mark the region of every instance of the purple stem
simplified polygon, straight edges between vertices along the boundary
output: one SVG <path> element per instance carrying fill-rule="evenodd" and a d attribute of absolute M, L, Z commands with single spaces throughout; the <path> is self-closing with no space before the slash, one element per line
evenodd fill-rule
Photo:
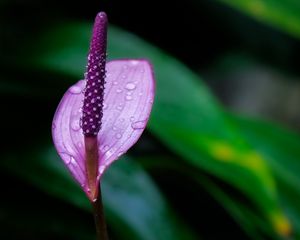
<path fill-rule="evenodd" d="M 109 239 L 108 236 L 105 218 L 104 215 L 102 199 L 101 190 L 101 186 L 99 186 L 99 190 L 97 199 L 95 200 L 97 201 L 92 202 L 94 217 L 97 235 L 97 240 L 107 240 Z"/>

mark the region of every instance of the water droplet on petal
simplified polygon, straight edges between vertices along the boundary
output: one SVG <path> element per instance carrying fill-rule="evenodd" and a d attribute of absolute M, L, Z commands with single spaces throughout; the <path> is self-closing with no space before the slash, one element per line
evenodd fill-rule
<path fill-rule="evenodd" d="M 114 130 L 112 131 L 117 131 L 118 128 L 115 126 L 114 125 L 112 129 Z"/>
<path fill-rule="evenodd" d="M 114 80 L 113 85 L 117 85 L 118 83 L 119 82 L 115 81 Z"/>
<path fill-rule="evenodd" d="M 81 93 L 82 89 L 78 86 L 73 86 L 69 88 L 69 91 L 73 94 L 77 94 Z"/>
<path fill-rule="evenodd" d="M 117 89 L 116 91 L 117 93 L 121 93 L 123 91 L 121 89 Z"/>
<path fill-rule="evenodd" d="M 74 120 L 71 122 L 71 128 L 75 131 L 81 130 L 80 129 L 80 123 L 78 119 Z"/>
<path fill-rule="evenodd" d="M 128 95 L 124 98 L 128 101 L 132 100 L 132 96 Z"/>
<path fill-rule="evenodd" d="M 107 109 L 108 107 L 108 105 L 104 103 L 103 104 L 103 110 Z"/>
<path fill-rule="evenodd" d="M 115 148 L 113 148 L 109 149 L 109 150 L 105 152 L 105 156 L 107 159 L 111 157 L 116 150 Z"/>
<path fill-rule="evenodd" d="M 108 144 L 107 146 L 106 144 L 103 149 L 104 152 L 106 152 L 109 148 Z"/>
<path fill-rule="evenodd" d="M 56 124 L 54 122 L 52 125 L 52 130 L 56 129 Z"/>
<path fill-rule="evenodd" d="M 72 163 L 71 162 L 72 157 L 71 156 L 67 156 L 69 157 L 65 159 L 65 163 L 68 164 Z"/>
<path fill-rule="evenodd" d="M 78 166 L 78 165 L 74 157 L 72 156 L 70 156 L 71 164 Z"/>
<path fill-rule="evenodd" d="M 129 62 L 133 65 L 136 65 L 140 62 L 136 60 L 132 60 Z"/>
<path fill-rule="evenodd" d="M 117 154 L 117 158 L 118 157 L 122 156 L 125 152 L 121 151 Z"/>
<path fill-rule="evenodd" d="M 135 117 L 133 115 L 131 118 L 130 116 L 130 120 L 132 123 L 135 119 Z"/>
<path fill-rule="evenodd" d="M 124 108 L 123 107 L 119 105 L 118 107 L 117 105 L 117 110 L 121 110 L 120 111 Z"/>
<path fill-rule="evenodd" d="M 133 123 L 132 122 L 131 127 L 136 130 L 137 129 L 141 129 L 145 128 L 146 124 L 147 121 L 138 121 Z"/>
<path fill-rule="evenodd" d="M 122 136 L 122 134 L 118 133 L 116 135 L 117 140 L 118 138 L 119 140 Z"/>
<path fill-rule="evenodd" d="M 136 87 L 137 86 L 133 83 L 127 83 L 125 87 L 127 90 L 134 90 Z"/>
<path fill-rule="evenodd" d="M 65 152 L 59 152 L 59 154 L 66 164 L 70 164 L 70 163 L 73 158 L 71 155 Z"/>
<path fill-rule="evenodd" d="M 103 173 L 105 169 L 105 165 L 101 165 L 99 168 L 99 173 L 102 174 Z M 100 177 L 100 176 L 99 175 L 99 177 Z"/>

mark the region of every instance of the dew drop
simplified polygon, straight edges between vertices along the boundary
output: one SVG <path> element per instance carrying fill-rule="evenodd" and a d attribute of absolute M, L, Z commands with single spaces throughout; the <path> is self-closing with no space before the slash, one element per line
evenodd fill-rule
<path fill-rule="evenodd" d="M 117 139 L 119 139 L 123 136 L 119 133 L 117 133 L 116 136 Z"/>
<path fill-rule="evenodd" d="M 69 155 L 64 159 L 65 161 L 65 163 L 69 165 L 71 162 L 72 157 L 70 155 L 66 154 L 67 155 Z"/>
<path fill-rule="evenodd" d="M 107 146 L 106 144 L 103 148 L 103 151 L 106 152 L 109 148 L 108 144 Z"/>
<path fill-rule="evenodd" d="M 141 129 L 145 128 L 146 124 L 146 121 L 138 121 L 133 123 L 132 122 L 131 127 L 136 130 L 137 129 Z"/>
<path fill-rule="evenodd" d="M 81 93 L 82 89 L 78 86 L 73 86 L 69 88 L 69 91 L 73 94 L 77 94 Z"/>
<path fill-rule="evenodd" d="M 75 167 L 75 165 L 78 166 L 78 165 L 73 156 L 70 157 L 71 161 L 71 165 L 72 163 Z"/>
<path fill-rule="evenodd" d="M 111 149 L 105 152 L 106 159 L 107 158 L 111 157 L 112 153 L 113 155 L 114 149 Z"/>
<path fill-rule="evenodd" d="M 125 87 L 127 90 L 134 90 L 136 87 L 137 86 L 133 83 L 127 83 Z"/>
<path fill-rule="evenodd" d="M 118 110 L 122 110 L 124 105 L 123 103 L 120 103 L 117 107 Z"/>
<path fill-rule="evenodd" d="M 105 165 L 103 165 L 99 167 L 99 173 L 102 174 L 103 173 L 105 169 Z M 99 175 L 99 177 L 100 177 L 100 176 Z"/>
<path fill-rule="evenodd" d="M 128 101 L 132 100 L 132 96 L 128 95 L 124 98 Z"/>
<path fill-rule="evenodd" d="M 108 105 L 104 103 L 103 104 L 103 110 L 107 109 L 108 107 Z"/>
<path fill-rule="evenodd" d="M 115 126 L 114 125 L 112 129 L 114 130 L 112 131 L 117 131 L 118 128 Z"/>
<path fill-rule="evenodd" d="M 135 119 L 136 118 L 132 116 L 131 118 L 130 116 L 130 120 L 132 123 Z"/>
<path fill-rule="evenodd" d="M 73 156 L 68 153 L 64 152 L 61 152 L 59 153 L 60 155 L 67 165 L 76 163 L 76 162 Z"/>
<path fill-rule="evenodd" d="M 55 130 L 56 128 L 56 124 L 54 122 L 52 125 L 52 130 Z"/>
<path fill-rule="evenodd" d="M 115 81 L 114 80 L 113 85 L 117 85 L 118 83 L 119 82 Z"/>
<path fill-rule="evenodd" d="M 71 128 L 75 131 L 81 130 L 80 129 L 80 123 L 78 119 L 77 120 L 73 120 L 71 123 Z"/>
<path fill-rule="evenodd" d="M 136 65 L 140 62 L 136 60 L 131 60 L 130 64 L 131 63 L 132 65 Z"/>
<path fill-rule="evenodd" d="M 116 91 L 117 93 L 121 93 L 123 91 L 121 89 L 117 89 Z"/>
<path fill-rule="evenodd" d="M 125 152 L 121 151 L 117 154 L 117 158 L 118 157 L 122 156 Z"/>

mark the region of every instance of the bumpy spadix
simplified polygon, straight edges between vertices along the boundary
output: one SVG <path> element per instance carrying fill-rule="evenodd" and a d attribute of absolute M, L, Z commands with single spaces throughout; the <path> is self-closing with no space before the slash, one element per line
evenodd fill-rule
<path fill-rule="evenodd" d="M 99 46 L 99 39 L 95 39 L 95 36 L 99 36 L 98 28 L 103 28 L 103 24 L 107 24 L 106 14 L 101 13 L 97 15 L 94 27 L 92 41 L 90 49 L 94 49 L 93 57 L 90 50 L 87 72 L 84 80 L 81 80 L 69 88 L 61 100 L 55 114 L 53 121 L 52 133 L 55 146 L 58 153 L 75 179 L 80 185 L 90 199 L 94 200 L 90 193 L 86 167 L 85 150 L 85 137 L 89 136 L 96 137 L 98 142 L 98 163 L 97 176 L 95 184 L 97 187 L 103 173 L 112 162 L 116 160 L 121 156 L 138 140 L 146 126 L 151 110 L 153 102 L 155 85 L 151 66 L 147 60 L 139 59 L 135 59 L 115 60 L 105 63 L 105 56 L 98 50 Z"/>

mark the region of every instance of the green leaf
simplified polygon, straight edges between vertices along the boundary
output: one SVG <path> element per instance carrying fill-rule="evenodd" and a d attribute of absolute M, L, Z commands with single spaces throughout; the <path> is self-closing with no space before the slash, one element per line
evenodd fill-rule
<path fill-rule="evenodd" d="M 103 193 L 103 197 L 108 223 L 113 230 L 114 234 L 121 239 L 143 239 L 147 240 L 166 239 L 196 239 L 189 229 L 178 219 L 152 181 L 142 169 L 127 157 L 112 165 L 103 178 L 102 183 Z M 8 171 L 20 177 L 39 188 L 41 190 L 49 194 L 71 203 L 84 210 L 90 210 L 90 206 L 87 198 L 69 174 L 53 148 L 40 148 L 37 154 L 32 154 L 22 153 L 22 162 L 20 154 L 12 154 L 3 158 L 0 165 Z"/>
<path fill-rule="evenodd" d="M 280 199 L 285 208 L 285 210 L 292 222 L 294 227 L 294 233 L 297 240 L 300 236 L 300 208 L 297 200 L 300 198 L 300 174 L 299 176 L 300 168 L 300 138 L 299 134 L 285 129 L 275 124 L 257 120 L 252 120 L 236 116 L 232 116 L 241 129 L 244 135 L 247 139 L 264 157 L 272 169 L 278 183 Z"/>
<path fill-rule="evenodd" d="M 109 39 L 109 57 L 114 58 L 149 58 L 154 66 L 155 75 L 157 80 L 157 93 L 154 106 L 149 125 L 150 131 L 154 134 L 165 144 L 176 153 L 195 166 L 215 175 L 236 187 L 249 197 L 267 217 L 278 233 L 283 234 L 280 223 L 284 223 L 288 226 L 288 222 L 279 205 L 277 192 L 273 177 L 263 157 L 242 138 L 233 122 L 229 119 L 207 88 L 196 75 L 179 62 L 150 45 L 139 39 L 133 35 L 110 26 Z M 36 56 L 31 58 L 35 66 L 54 71 L 58 71 L 79 78 L 83 76 L 86 55 L 91 25 L 76 23 L 70 23 L 48 30 L 41 40 L 36 40 L 35 50 Z"/>
<path fill-rule="evenodd" d="M 263 239 L 257 231 L 257 226 L 255 226 L 254 222 L 249 220 L 244 211 L 242 211 L 237 200 L 233 199 L 215 184 L 210 180 L 198 171 L 193 168 L 186 166 L 182 164 L 179 164 L 175 161 L 179 161 L 179 159 L 171 159 L 164 157 L 158 157 L 156 155 L 154 159 L 145 157 L 139 159 L 142 163 L 145 169 L 149 170 L 153 172 L 158 171 L 162 172 L 162 168 L 164 170 L 163 173 L 168 173 L 173 170 L 182 174 L 182 175 L 192 179 L 199 185 L 198 189 L 204 188 L 212 197 L 216 199 L 217 202 L 225 208 L 228 212 L 246 233 L 253 239 Z M 163 162 L 163 164 L 160 163 Z"/>
<path fill-rule="evenodd" d="M 297 0 L 219 0 L 251 16 L 260 21 L 265 22 L 284 31 L 289 33 L 294 36 L 300 38 L 300 2 Z"/>
<path fill-rule="evenodd" d="M 148 157 L 144 156 L 137 159 L 146 170 L 151 170 L 149 171 L 154 172 L 158 171 L 163 173 L 161 174 L 168 173 L 174 171 L 181 174 L 187 178 L 192 180 L 199 186 L 198 189 L 204 189 L 219 203 L 245 232 L 251 239 L 257 240 L 261 240 L 265 238 L 265 236 L 269 236 L 273 239 L 279 239 L 274 233 L 272 225 L 263 219 L 260 215 L 260 213 L 256 212 L 242 200 L 237 196 L 230 196 L 230 194 L 225 192 L 221 187 L 212 180 L 197 169 L 194 168 L 187 164 L 182 164 L 182 159 L 171 158 L 167 156 L 163 156 Z"/>

